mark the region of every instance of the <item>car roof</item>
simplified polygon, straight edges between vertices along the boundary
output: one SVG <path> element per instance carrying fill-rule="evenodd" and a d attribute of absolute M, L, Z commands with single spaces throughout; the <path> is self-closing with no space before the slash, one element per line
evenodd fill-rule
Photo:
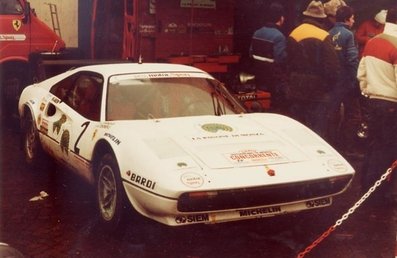
<path fill-rule="evenodd" d="M 186 72 L 203 73 L 208 74 L 201 70 L 191 66 L 177 64 L 159 63 L 113 63 L 111 64 L 106 64 L 92 65 L 80 67 L 75 69 L 75 71 L 90 71 L 100 73 L 106 77 L 116 74 L 133 73 L 145 73 L 152 72 L 150 73 L 169 72 Z"/>

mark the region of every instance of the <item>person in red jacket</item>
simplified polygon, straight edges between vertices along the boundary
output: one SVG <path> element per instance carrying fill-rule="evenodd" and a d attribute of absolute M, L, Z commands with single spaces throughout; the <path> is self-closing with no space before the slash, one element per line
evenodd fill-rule
<path fill-rule="evenodd" d="M 359 49 L 359 54 L 360 58 L 362 56 L 362 52 L 368 40 L 379 34 L 383 32 L 387 11 L 388 10 L 380 10 L 374 17 L 374 18 L 367 20 L 360 24 L 355 34 L 357 41 Z"/>

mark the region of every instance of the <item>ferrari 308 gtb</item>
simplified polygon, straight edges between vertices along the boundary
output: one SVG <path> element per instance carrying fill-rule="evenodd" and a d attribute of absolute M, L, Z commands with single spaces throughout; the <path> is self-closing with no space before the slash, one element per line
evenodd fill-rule
<path fill-rule="evenodd" d="M 23 135 L 23 147 L 27 163 L 37 165 L 48 156 L 75 172 L 95 187 L 99 217 L 106 227 L 115 228 L 122 218 L 128 218 L 133 212 L 122 207 L 130 204 L 134 211 L 161 223 L 175 226 L 199 223 L 214 223 L 265 217 L 323 207 L 331 205 L 333 197 L 343 192 L 350 185 L 355 171 L 342 156 L 314 132 L 300 123 L 286 116 L 269 113 L 247 113 L 239 101 L 230 94 L 225 86 L 204 71 L 188 66 L 169 64 L 141 64 L 126 63 L 87 66 L 74 69 L 25 88 L 19 100 L 19 111 Z"/>

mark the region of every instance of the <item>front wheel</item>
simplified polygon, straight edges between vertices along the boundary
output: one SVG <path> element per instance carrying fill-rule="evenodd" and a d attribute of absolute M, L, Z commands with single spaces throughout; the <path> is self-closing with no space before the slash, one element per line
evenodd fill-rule
<path fill-rule="evenodd" d="M 38 164 L 43 158 L 41 147 L 39 140 L 39 136 L 32 116 L 30 112 L 25 116 L 23 124 L 23 149 L 25 157 L 25 160 L 28 165 L 34 166 Z"/>
<path fill-rule="evenodd" d="M 106 153 L 108 154 L 103 155 L 97 168 L 96 188 L 98 208 L 99 208 L 100 221 L 108 231 L 114 231 L 119 225 L 121 221 L 123 214 L 124 206 L 124 192 L 122 184 L 121 179 L 119 168 L 116 160 L 112 154 Z"/>

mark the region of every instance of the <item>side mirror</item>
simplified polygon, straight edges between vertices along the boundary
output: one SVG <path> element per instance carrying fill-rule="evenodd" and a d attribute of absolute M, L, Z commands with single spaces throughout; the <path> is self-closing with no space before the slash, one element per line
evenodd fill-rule
<path fill-rule="evenodd" d="M 29 22 L 30 21 L 31 11 L 31 7 L 29 2 L 26 2 L 26 4 L 24 10 L 24 15 L 22 19 L 22 22 L 25 24 Z"/>

